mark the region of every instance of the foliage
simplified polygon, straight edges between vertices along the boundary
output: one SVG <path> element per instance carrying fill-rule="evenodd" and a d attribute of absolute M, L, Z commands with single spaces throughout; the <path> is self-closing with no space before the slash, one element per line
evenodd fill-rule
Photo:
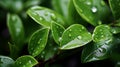
<path fill-rule="evenodd" d="M 0 20 L 3 22 L 0 22 L 0 35 L 0 67 L 34 67 L 32 66 L 39 67 L 63 67 L 60 63 L 62 58 L 63 59 L 68 57 L 72 55 L 73 56 L 76 54 L 81 58 L 79 63 L 82 64 L 86 64 L 90 63 L 96 66 L 99 66 L 100 64 L 97 65 L 96 62 L 107 61 L 107 62 L 111 62 L 113 66 L 118 67 L 120 66 L 120 48 L 119 50 L 120 44 L 120 35 L 119 37 L 120 31 L 120 12 L 119 14 L 120 6 L 120 0 L 115 0 L 117 1 L 111 0 L 48 0 L 50 1 L 44 0 L 1 0 L 0 3 Z M 8 34 L 4 33 L 5 29 L 10 32 Z M 1 26 L 6 26 L 4 27 Z"/>

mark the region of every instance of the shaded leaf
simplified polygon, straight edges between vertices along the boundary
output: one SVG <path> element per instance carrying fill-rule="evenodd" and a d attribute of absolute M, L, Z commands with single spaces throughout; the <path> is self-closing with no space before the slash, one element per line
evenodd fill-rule
<path fill-rule="evenodd" d="M 52 22 L 56 22 L 61 24 L 64 25 L 65 25 L 63 18 L 58 14 L 55 12 L 49 9 L 44 7 L 35 6 L 31 8 L 27 11 L 27 12 L 29 16 L 39 24 L 45 27 L 51 28 L 50 27 Z"/>
<path fill-rule="evenodd" d="M 120 27 L 111 27 L 111 31 L 113 34 L 117 34 L 120 33 Z"/>
<path fill-rule="evenodd" d="M 58 51 L 58 46 L 55 42 L 53 38 L 51 33 L 50 32 L 47 44 L 45 48 L 38 57 L 39 57 L 41 61 L 42 60 L 46 61 L 52 58 L 57 55 Z"/>
<path fill-rule="evenodd" d="M 30 39 L 28 47 L 28 50 L 31 55 L 35 57 L 36 56 L 40 54 L 41 52 L 45 47 L 47 43 L 48 38 L 49 30 L 48 28 L 43 28 L 45 29 L 41 29 L 37 31 L 34 33 L 33 34 Z"/>
<path fill-rule="evenodd" d="M 119 12 L 120 6 L 120 0 L 115 0 L 117 1 L 111 0 L 109 0 L 109 3 L 113 14 L 116 20 L 120 19 L 120 10 Z"/>
<path fill-rule="evenodd" d="M 82 57 L 80 58 L 82 58 L 82 62 L 89 62 L 93 61 L 102 60 L 107 58 L 111 55 L 109 55 L 110 49 L 112 47 L 113 37 L 111 32 L 110 31 L 110 27 L 106 25 L 100 25 L 96 27 L 93 33 L 93 41 L 95 42 L 86 46 L 85 47 L 82 53 Z"/>
<path fill-rule="evenodd" d="M 13 67 L 14 61 L 14 60 L 9 57 L 5 56 L 0 56 L 0 67 Z"/>
<path fill-rule="evenodd" d="M 52 33 L 52 35 L 54 39 L 57 44 L 60 44 L 61 37 L 63 32 L 64 32 L 65 28 L 61 25 L 56 23 L 52 23 L 51 27 Z"/>
<path fill-rule="evenodd" d="M 36 59 L 31 56 L 27 55 L 26 56 L 22 56 L 18 58 L 15 62 L 15 67 L 32 67 L 38 63 Z"/>
<path fill-rule="evenodd" d="M 10 43 L 8 43 L 9 45 L 10 53 L 10 57 L 14 59 L 17 59 L 15 58 L 19 57 L 20 51 L 17 46 Z"/>
<path fill-rule="evenodd" d="M 91 34 L 89 33 L 85 27 L 79 24 L 75 24 L 73 25 L 72 25 L 66 29 L 63 33 L 62 38 L 60 43 L 61 47 L 60 49 L 71 49 L 79 47 L 84 45 L 88 43 L 92 40 Z M 86 36 L 87 36 L 87 37 L 86 38 Z"/>
<path fill-rule="evenodd" d="M 99 24 L 101 24 L 102 21 L 107 18 L 110 12 L 109 13 L 109 8 L 108 7 L 103 0 L 73 0 L 74 4 L 76 8 L 76 9 L 82 18 L 84 19 L 91 24 L 95 26 Z"/>
<path fill-rule="evenodd" d="M 68 19 L 69 25 L 73 24 L 78 23 L 85 25 L 86 23 L 84 19 L 80 16 L 75 8 L 74 3 L 73 5 L 73 0 L 70 0 L 70 1 L 68 5 Z"/>
<path fill-rule="evenodd" d="M 15 14 L 8 14 L 7 17 L 7 25 L 12 39 L 19 48 L 20 48 L 24 45 L 22 45 L 24 40 L 24 28 L 21 20 L 19 16 Z"/>
<path fill-rule="evenodd" d="M 68 12 L 68 4 L 70 0 L 52 0 L 52 5 L 55 11 L 56 11 L 66 18 L 67 20 Z"/>

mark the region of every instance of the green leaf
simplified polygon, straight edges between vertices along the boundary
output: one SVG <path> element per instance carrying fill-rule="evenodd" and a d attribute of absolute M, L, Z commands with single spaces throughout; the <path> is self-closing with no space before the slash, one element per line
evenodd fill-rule
<path fill-rule="evenodd" d="M 120 33 L 120 27 L 111 27 L 111 31 L 113 34 L 117 34 Z"/>
<path fill-rule="evenodd" d="M 56 22 L 61 24 L 64 25 L 65 25 L 63 18 L 58 14 L 55 12 L 49 9 L 44 7 L 35 6 L 31 8 L 27 11 L 27 12 L 29 16 L 39 24 L 45 27 L 51 28 L 50 27 L 52 22 Z"/>
<path fill-rule="evenodd" d="M 10 1 L 6 0 L 1 0 L 0 2 L 0 6 L 2 6 L 2 8 L 6 9 L 12 12 L 18 13 L 18 12 L 22 11 L 23 7 L 23 2 L 20 0 L 8 0 Z"/>
<path fill-rule="evenodd" d="M 92 40 L 91 34 L 87 31 L 85 27 L 79 24 L 75 24 L 73 25 L 72 25 L 66 29 L 63 33 L 62 38 L 60 43 L 61 47 L 61 49 L 71 49 L 75 48 L 80 47 L 88 43 Z"/>
<path fill-rule="evenodd" d="M 70 0 L 69 4 L 68 5 L 68 19 L 69 25 L 77 23 L 79 23 L 83 25 L 86 24 L 86 21 L 80 16 L 75 8 L 74 3 L 73 5 L 73 0 Z"/>
<path fill-rule="evenodd" d="M 20 48 L 24 45 L 22 45 L 24 40 L 24 28 L 21 20 L 19 16 L 15 14 L 8 14 L 7 17 L 7 25 L 12 39 L 19 48 Z"/>
<path fill-rule="evenodd" d="M 26 56 L 22 56 L 18 58 L 15 62 L 15 67 L 32 67 L 37 64 L 38 64 L 37 60 L 31 56 L 27 55 Z"/>
<path fill-rule="evenodd" d="M 65 29 L 62 25 L 56 23 L 52 23 L 51 27 L 52 33 L 52 35 L 54 39 L 57 44 L 60 44 L 61 37 Z"/>
<path fill-rule="evenodd" d="M 28 0 L 24 3 L 24 7 L 27 8 L 32 6 L 39 5 L 41 2 L 41 0 Z"/>
<path fill-rule="evenodd" d="M 0 56 L 0 67 L 13 67 L 14 61 L 14 60 L 9 57 L 5 56 Z"/>
<path fill-rule="evenodd" d="M 49 30 L 48 28 L 43 28 L 45 29 L 41 29 L 37 31 L 31 36 L 28 47 L 29 54 L 30 54 L 35 57 L 36 56 L 40 54 L 41 52 L 45 47 L 47 43 L 48 38 Z"/>
<path fill-rule="evenodd" d="M 55 42 L 53 38 L 51 33 L 50 33 L 47 44 L 45 48 L 38 57 L 39 57 L 41 61 L 42 60 L 46 61 L 52 58 L 57 55 L 58 51 L 58 46 Z"/>
<path fill-rule="evenodd" d="M 10 53 L 10 57 L 14 59 L 17 59 L 15 58 L 19 57 L 20 51 L 17 46 L 10 43 L 8 43 L 9 45 Z"/>
<path fill-rule="evenodd" d="M 107 18 L 110 12 L 108 7 L 103 0 L 73 0 L 76 10 L 77 10 L 81 17 L 91 24 L 95 26 L 99 24 L 101 24 L 102 21 Z"/>
<path fill-rule="evenodd" d="M 68 4 L 70 0 L 52 0 L 52 5 L 55 10 L 66 18 L 68 15 Z"/>
<path fill-rule="evenodd" d="M 93 36 L 93 41 L 96 42 L 101 42 L 107 40 L 112 39 L 112 35 L 110 31 L 110 27 L 107 25 L 100 25 L 96 27 L 93 33 L 92 38 Z"/>
<path fill-rule="evenodd" d="M 116 20 L 120 19 L 120 10 L 119 12 L 120 7 L 119 2 L 120 4 L 120 0 L 115 1 L 113 0 L 109 0 L 109 3 L 113 14 Z"/>
<path fill-rule="evenodd" d="M 86 46 L 85 47 L 82 53 L 82 57 L 80 58 L 82 58 L 82 62 L 89 62 L 93 61 L 102 60 L 107 58 L 111 55 L 109 55 L 110 49 L 112 47 L 113 37 L 111 32 L 110 31 L 110 27 L 106 25 L 100 25 L 96 27 L 93 33 L 93 40 L 95 43 L 90 44 Z"/>

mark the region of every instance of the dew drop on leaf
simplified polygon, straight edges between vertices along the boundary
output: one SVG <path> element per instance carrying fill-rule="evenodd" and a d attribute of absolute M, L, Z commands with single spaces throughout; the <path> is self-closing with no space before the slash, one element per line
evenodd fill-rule
<path fill-rule="evenodd" d="M 55 15 L 56 14 L 51 13 L 51 17 L 54 21 L 55 20 L 57 19 Z"/>
<path fill-rule="evenodd" d="M 92 9 L 91 9 L 93 13 L 96 13 L 98 11 L 96 7 L 92 7 Z"/>
<path fill-rule="evenodd" d="M 80 36 L 77 37 L 79 40 L 83 38 Z"/>

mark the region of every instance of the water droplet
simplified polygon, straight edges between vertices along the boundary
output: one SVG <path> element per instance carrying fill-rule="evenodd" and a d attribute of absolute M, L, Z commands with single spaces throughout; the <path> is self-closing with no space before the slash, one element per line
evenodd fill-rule
<path fill-rule="evenodd" d="M 52 19 L 55 20 L 57 19 L 54 13 L 52 13 L 51 16 Z"/>
<path fill-rule="evenodd" d="M 20 32 L 20 28 L 16 28 L 16 32 L 19 33 Z"/>
<path fill-rule="evenodd" d="M 100 36 L 103 38 L 104 36 L 105 35 Z"/>
<path fill-rule="evenodd" d="M 33 62 L 29 61 L 30 64 Z"/>
<path fill-rule="evenodd" d="M 82 28 L 83 29 L 84 29 L 83 25 Z"/>
<path fill-rule="evenodd" d="M 40 19 L 41 22 L 43 19 L 43 17 L 38 18 Z"/>
<path fill-rule="evenodd" d="M 62 38 L 63 37 L 59 37 L 59 42 L 61 42 Z"/>
<path fill-rule="evenodd" d="M 82 37 L 80 36 L 76 37 L 80 40 Z"/>
<path fill-rule="evenodd" d="M 71 34 L 69 34 L 69 37 L 71 37 Z"/>
<path fill-rule="evenodd" d="M 87 5 L 91 5 L 91 2 L 87 1 L 86 3 Z"/>
<path fill-rule="evenodd" d="M 70 29 L 69 31 L 71 32 L 73 30 Z"/>
<path fill-rule="evenodd" d="M 96 13 L 97 12 L 97 8 L 96 7 L 92 7 L 92 9 L 91 9 L 93 13 Z"/>

